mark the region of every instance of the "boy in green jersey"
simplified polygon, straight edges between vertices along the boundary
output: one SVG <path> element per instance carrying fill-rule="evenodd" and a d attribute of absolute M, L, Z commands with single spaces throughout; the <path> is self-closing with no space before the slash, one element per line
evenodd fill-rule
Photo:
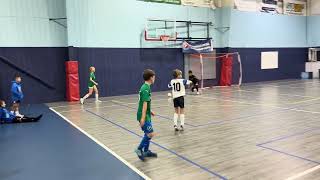
<path fill-rule="evenodd" d="M 151 120 L 151 116 L 154 116 L 154 114 L 151 110 L 151 90 L 150 86 L 154 83 L 155 79 L 155 74 L 153 70 L 148 69 L 143 72 L 143 78 L 145 82 L 141 87 L 139 93 L 139 104 L 137 114 L 137 119 L 141 128 L 144 133 L 144 137 L 143 137 L 141 142 L 137 149 L 135 151 L 140 160 L 144 161 L 145 157 L 157 157 L 157 154 L 149 150 L 150 141 L 155 134 L 153 129 Z"/>

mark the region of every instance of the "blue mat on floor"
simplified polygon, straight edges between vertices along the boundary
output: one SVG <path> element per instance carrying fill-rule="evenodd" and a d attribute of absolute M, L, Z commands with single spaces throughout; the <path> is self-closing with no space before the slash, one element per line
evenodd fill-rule
<path fill-rule="evenodd" d="M 131 179 L 144 179 L 90 139 L 50 110 L 44 105 L 32 105 L 20 111 L 29 115 L 37 115 L 43 112 L 44 116 L 43 119 L 37 123 L 13 124 L 0 125 L 0 179 L 3 180 L 105 180 L 107 179 L 118 180 Z"/>

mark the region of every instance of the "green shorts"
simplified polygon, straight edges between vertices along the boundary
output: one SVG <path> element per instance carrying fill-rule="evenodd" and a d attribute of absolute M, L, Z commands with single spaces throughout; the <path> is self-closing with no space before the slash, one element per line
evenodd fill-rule
<path fill-rule="evenodd" d="M 94 88 L 95 84 L 91 82 L 92 83 L 88 83 L 88 88 Z"/>

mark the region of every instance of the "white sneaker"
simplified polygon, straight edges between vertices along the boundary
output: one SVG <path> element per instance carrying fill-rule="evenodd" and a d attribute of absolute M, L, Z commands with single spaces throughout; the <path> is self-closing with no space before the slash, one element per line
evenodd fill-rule
<path fill-rule="evenodd" d="M 103 101 L 98 100 L 94 101 L 97 103 L 101 103 Z"/>
<path fill-rule="evenodd" d="M 83 104 L 84 104 L 84 99 L 82 98 L 80 98 L 80 103 Z"/>
<path fill-rule="evenodd" d="M 198 92 L 195 94 L 200 95 L 200 92 Z"/>

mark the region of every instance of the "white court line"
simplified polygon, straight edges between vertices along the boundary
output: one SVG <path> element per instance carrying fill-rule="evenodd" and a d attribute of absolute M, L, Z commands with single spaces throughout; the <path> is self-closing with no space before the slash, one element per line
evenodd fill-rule
<path fill-rule="evenodd" d="M 289 96 L 303 97 L 310 98 L 317 98 L 319 97 L 310 96 L 298 95 L 294 94 L 290 94 L 278 93 L 278 95 Z M 244 92 L 261 93 L 260 92 L 249 90 L 239 89 L 241 90 L 235 90 L 241 92 L 243 91 Z M 270 94 L 272 93 L 268 93 L 266 94 Z M 265 94 L 264 92 L 263 94 Z"/>
<path fill-rule="evenodd" d="M 317 170 L 320 169 L 320 165 L 319 165 L 317 166 L 316 166 L 312 168 L 298 174 L 288 178 L 285 180 L 294 180 L 304 176 Z"/>
<path fill-rule="evenodd" d="M 74 103 L 65 105 L 55 106 L 50 106 L 53 108 L 60 108 L 64 107 L 77 106 L 81 106 L 80 102 L 77 103 L 76 100 Z M 94 104 L 98 102 L 96 102 L 87 102 L 84 104 Z M 109 102 L 107 101 L 101 101 L 101 103 L 105 102 Z"/>
<path fill-rule="evenodd" d="M 54 108 L 48 108 L 52 111 L 58 115 L 70 124 L 88 137 L 103 148 L 119 160 L 135 172 L 139 175 L 146 180 L 151 180 L 151 179 L 138 169 L 125 160 L 110 149 L 102 143 L 92 136 L 75 124 L 58 112 L 53 109 Z"/>
<path fill-rule="evenodd" d="M 268 104 L 264 104 L 254 103 L 238 101 L 223 99 L 214 98 L 205 96 L 199 96 L 198 98 L 210 99 L 223 101 L 228 102 L 232 102 L 244 104 L 253 105 L 262 106 L 271 107 L 284 110 L 300 112 L 315 114 L 320 114 L 320 112 L 304 110 L 299 109 L 295 108 L 286 108 L 273 105 Z"/>
<path fill-rule="evenodd" d="M 115 104 L 113 105 L 109 105 L 97 107 L 93 107 L 82 109 L 67 110 L 63 111 L 58 111 L 61 113 L 74 112 L 83 111 L 91 109 L 98 109 L 112 107 L 121 107 L 121 105 L 117 105 Z M 160 99 L 156 100 L 152 100 L 152 102 L 163 101 L 167 101 L 167 99 Z M 120 102 L 127 105 L 134 105 L 139 103 L 132 103 Z M 157 108 L 169 106 L 167 105 L 160 105 L 158 106 L 152 105 L 156 107 L 153 108 Z M 55 107 L 49 107 L 54 109 L 57 108 L 56 105 Z M 114 100 L 110 100 L 112 101 L 107 101 L 109 102 L 116 101 Z M 69 106 L 64 106 L 67 107 Z M 106 100 L 105 102 L 107 102 Z"/>
<path fill-rule="evenodd" d="M 79 101 L 77 104 L 76 100 L 74 103 L 66 105 L 54 106 L 50 106 L 53 108 L 60 108 L 73 106 L 77 106 L 81 105 Z M 113 100 L 114 99 L 107 99 L 109 100 L 104 100 L 99 103 L 109 102 Z M 125 99 L 132 99 L 134 98 L 138 100 L 138 97 L 128 97 Z M 92 102 L 87 102 L 84 104 L 95 104 L 96 102 L 94 101 Z M 165 96 L 166 95 L 155 95 L 151 97 Z M 161 99 L 159 100 L 152 100 L 153 102 L 155 101 L 159 101 L 164 100 L 166 99 Z M 130 95 L 123 95 L 125 96 L 120 96 L 118 97 L 123 97 L 121 98 L 128 96 L 132 96 Z"/>
<path fill-rule="evenodd" d="M 84 111 L 90 109 L 98 109 L 110 107 L 120 106 L 118 105 L 107 105 L 107 106 L 93 107 L 82 109 L 84 108 L 80 109 L 68 110 L 63 111 L 59 111 L 60 113 L 71 112 Z M 50 107 L 53 108 L 57 108 L 55 107 Z"/>

